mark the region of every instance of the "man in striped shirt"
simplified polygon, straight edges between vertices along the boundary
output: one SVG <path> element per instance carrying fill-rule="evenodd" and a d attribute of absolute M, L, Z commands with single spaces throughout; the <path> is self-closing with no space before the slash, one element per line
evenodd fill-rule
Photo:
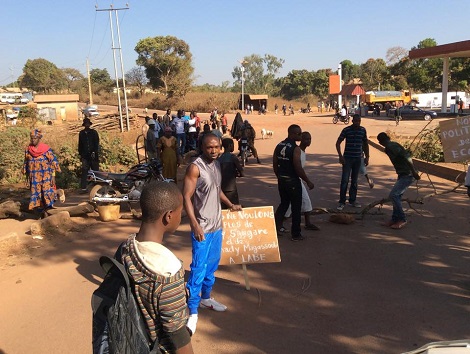
<path fill-rule="evenodd" d="M 339 161 L 342 166 L 342 175 L 341 179 L 339 204 L 337 208 L 340 211 L 344 209 L 346 201 L 346 194 L 350 178 L 351 182 L 349 190 L 349 202 L 351 206 L 358 208 L 362 207 L 356 200 L 358 184 L 358 176 L 361 165 L 361 158 L 364 152 L 365 157 L 364 160 L 365 167 L 369 162 L 369 150 L 366 129 L 360 125 L 361 123 L 361 119 L 360 115 L 356 114 L 353 117 L 351 125 L 343 129 L 336 143 L 336 149 L 339 157 Z M 343 155 L 341 151 L 341 144 L 343 140 L 346 140 L 344 151 Z"/>
<path fill-rule="evenodd" d="M 176 184 L 159 181 L 152 181 L 144 188 L 140 198 L 142 213 L 142 223 L 137 234 L 132 235 L 119 248 L 115 257 L 118 261 L 123 263 L 128 273 L 132 278 L 131 285 L 134 289 L 134 295 L 144 317 L 152 346 L 158 346 L 162 353 L 192 354 L 191 335 L 187 327 L 188 311 L 184 279 L 185 270 L 182 263 L 171 250 L 165 247 L 162 243 L 165 234 L 173 234 L 180 224 L 183 205 L 183 198 Z"/>

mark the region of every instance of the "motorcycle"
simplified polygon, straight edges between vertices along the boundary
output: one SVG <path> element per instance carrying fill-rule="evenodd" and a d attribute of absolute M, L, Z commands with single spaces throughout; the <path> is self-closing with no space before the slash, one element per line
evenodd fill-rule
<path fill-rule="evenodd" d="M 239 157 L 240 155 L 241 164 L 243 167 L 245 166 L 248 160 L 248 158 L 252 156 L 252 154 L 251 150 L 248 145 L 248 139 L 246 138 L 241 138 L 239 147 L 240 153 Z"/>
<path fill-rule="evenodd" d="M 335 114 L 333 118 L 333 122 L 335 125 L 339 121 L 343 122 L 344 124 L 348 124 L 350 119 L 350 115 L 348 114 L 345 116 L 344 117 L 340 115 L 340 113 L 339 112 Z"/>
<path fill-rule="evenodd" d="M 112 173 L 99 171 L 89 170 L 87 178 L 89 185 L 92 185 L 89 195 L 90 202 L 99 203 L 111 203 L 134 202 L 138 202 L 144 185 L 152 180 L 156 180 L 169 182 L 173 180 L 164 178 L 162 174 L 162 165 L 159 159 L 153 159 L 148 163 L 141 163 L 134 166 L 126 173 Z"/>

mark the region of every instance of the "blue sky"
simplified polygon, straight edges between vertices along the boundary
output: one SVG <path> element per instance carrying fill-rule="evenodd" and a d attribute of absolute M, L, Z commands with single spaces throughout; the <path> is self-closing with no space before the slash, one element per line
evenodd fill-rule
<path fill-rule="evenodd" d="M 197 84 L 209 83 L 219 85 L 224 81 L 233 82 L 231 72 L 241 58 L 253 54 L 271 54 L 286 61 L 279 75 L 284 77 L 292 70 L 316 70 L 324 68 L 336 69 L 340 61 L 347 59 L 359 64 L 370 58 L 385 58 L 386 50 L 397 45 L 409 49 L 425 38 L 434 38 L 438 44 L 469 40 L 468 24 L 470 13 L 470 1 L 438 0 L 401 0 L 387 1 L 365 0 L 292 0 L 288 1 L 272 0 L 172 0 L 168 1 L 146 0 L 128 0 L 129 10 L 118 12 L 125 73 L 134 66 L 137 55 L 133 49 L 139 40 L 148 37 L 172 35 L 187 42 L 192 53 Z M 108 12 L 95 12 L 95 4 L 100 9 L 125 6 L 126 0 L 29 0 L 25 1 L 1 0 L 2 24 L 2 52 L 0 56 L 0 85 L 5 85 L 18 77 L 28 59 L 45 58 L 60 67 L 73 67 L 86 74 L 86 58 L 88 57 L 92 68 L 106 68 L 114 79 L 114 70 Z"/>

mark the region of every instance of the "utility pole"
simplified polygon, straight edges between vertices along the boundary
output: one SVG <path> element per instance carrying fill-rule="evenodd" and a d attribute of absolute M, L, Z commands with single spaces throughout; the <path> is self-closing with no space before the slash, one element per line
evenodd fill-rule
<path fill-rule="evenodd" d="M 88 57 L 86 62 L 87 68 L 87 76 L 88 80 L 89 96 L 89 105 L 92 105 L 93 103 L 92 90 L 91 81 L 89 65 L 89 62 Z"/>
<path fill-rule="evenodd" d="M 124 68 L 122 58 L 122 50 L 121 45 L 119 25 L 118 18 L 118 11 L 125 10 L 129 9 L 127 3 L 125 8 L 114 8 L 111 4 L 109 9 L 98 9 L 96 5 L 96 11 L 108 11 L 110 24 L 112 45 L 114 66 L 116 85 L 117 94 L 118 100 L 118 106 L 120 121 L 120 128 L 122 133 L 124 131 L 123 122 L 123 118 L 121 102 L 119 82 L 117 65 L 116 60 L 116 50 L 119 50 L 120 54 L 121 66 L 121 72 L 123 83 L 124 91 L 124 95 L 126 114 L 127 132 L 130 128 L 128 113 L 127 95 L 125 89 Z M 112 13 L 114 13 L 116 19 L 116 23 L 118 39 L 118 43 L 119 47 L 115 47 L 114 38 L 114 34 Z"/>
<path fill-rule="evenodd" d="M 338 67 L 339 83 L 339 89 L 341 93 L 342 87 L 342 63 L 339 63 Z M 338 104 L 340 111 L 342 107 L 342 96 L 339 92 L 338 97 Z"/>

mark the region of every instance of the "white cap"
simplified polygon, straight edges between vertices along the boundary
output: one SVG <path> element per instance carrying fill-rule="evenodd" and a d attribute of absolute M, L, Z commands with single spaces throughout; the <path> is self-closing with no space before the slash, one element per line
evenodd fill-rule
<path fill-rule="evenodd" d="M 156 123 L 154 119 L 149 119 L 147 123 L 147 125 L 156 125 Z"/>

